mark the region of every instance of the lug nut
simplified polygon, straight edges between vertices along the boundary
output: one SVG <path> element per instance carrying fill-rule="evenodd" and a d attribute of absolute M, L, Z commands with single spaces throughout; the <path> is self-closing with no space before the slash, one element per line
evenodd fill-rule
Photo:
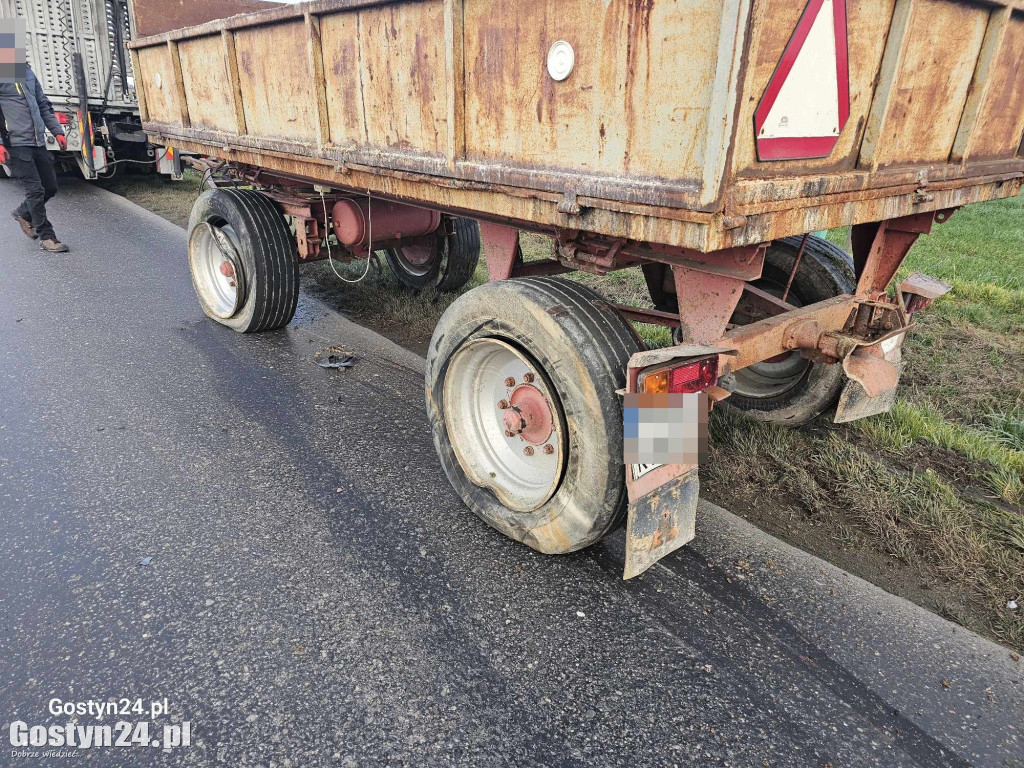
<path fill-rule="evenodd" d="M 526 446 L 524 449 L 524 454 L 529 457 L 534 455 L 534 448 L 531 446 Z"/>
<path fill-rule="evenodd" d="M 511 387 L 515 386 L 515 379 L 512 377 L 507 377 L 504 382 L 506 387 Z"/>
<path fill-rule="evenodd" d="M 528 383 L 532 383 L 535 379 L 535 375 L 532 373 L 526 373 L 523 378 L 524 382 Z"/>
<path fill-rule="evenodd" d="M 508 408 L 508 402 L 503 399 L 498 402 L 497 407 L 499 409 L 504 410 Z"/>
<path fill-rule="evenodd" d="M 544 446 L 543 451 L 545 454 L 549 455 L 553 454 L 555 450 L 553 446 L 549 444 Z"/>

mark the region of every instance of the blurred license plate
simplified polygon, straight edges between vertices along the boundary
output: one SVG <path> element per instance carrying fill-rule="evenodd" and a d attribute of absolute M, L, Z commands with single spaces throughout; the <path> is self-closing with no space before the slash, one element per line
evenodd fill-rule
<path fill-rule="evenodd" d="M 632 478 L 636 480 L 664 464 L 698 465 L 706 456 L 708 402 L 706 393 L 668 394 L 627 393 L 624 400 L 624 461 L 631 466 Z"/>

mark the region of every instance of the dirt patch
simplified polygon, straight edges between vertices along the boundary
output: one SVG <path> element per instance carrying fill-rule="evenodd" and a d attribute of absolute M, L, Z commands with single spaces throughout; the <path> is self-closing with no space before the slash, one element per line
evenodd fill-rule
<path fill-rule="evenodd" d="M 883 457 L 850 428 L 832 426 L 825 418 L 799 431 L 749 422 L 734 412 L 722 408 L 712 415 L 711 458 L 702 471 L 702 495 L 796 546 L 813 553 L 881 587 L 1018 650 L 1024 648 L 1024 616 L 1005 607 L 1024 593 L 1024 517 L 1019 510 L 995 506 L 956 479 L 962 473 L 954 455 L 922 445 L 899 457 Z"/>
<path fill-rule="evenodd" d="M 955 610 L 958 622 L 967 626 L 980 627 L 988 610 L 971 605 L 961 586 L 944 580 L 933 570 L 918 564 L 904 562 L 891 555 L 879 552 L 873 539 L 845 523 L 840 514 L 820 515 L 810 512 L 796 495 L 782 491 L 765 495 L 763 487 L 744 483 L 702 481 L 702 496 L 742 517 L 768 533 L 866 580 L 893 594 L 903 597 L 926 609 L 949 618 Z"/>

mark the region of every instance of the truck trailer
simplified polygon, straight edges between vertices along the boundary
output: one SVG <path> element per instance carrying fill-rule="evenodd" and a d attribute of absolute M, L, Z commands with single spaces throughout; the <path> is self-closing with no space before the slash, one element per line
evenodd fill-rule
<path fill-rule="evenodd" d="M 0 19 L 17 19 L 26 26 L 26 56 L 65 130 L 68 142 L 67 151 L 61 152 L 53 136 L 46 134 L 47 146 L 66 168 L 77 168 L 86 179 L 111 176 L 123 163 L 181 178 L 181 156 L 171 147 L 154 148 L 142 130 L 131 58 L 125 44 L 136 35 L 134 18 L 126 0 L 0 0 Z M 148 22 L 144 34 L 278 5 L 261 0 L 216 0 L 212 2 L 181 4 L 142 0 L 139 5 Z"/>
<path fill-rule="evenodd" d="M 460 295 L 440 319 L 427 353 L 426 410 L 437 453 L 447 476 L 472 512 L 503 533 L 544 553 L 565 553 L 591 545 L 626 520 L 625 578 L 635 576 L 694 536 L 701 442 L 707 410 L 719 403 L 758 419 L 796 426 L 831 411 L 838 422 L 878 414 L 892 407 L 902 368 L 901 347 L 915 316 L 949 287 L 920 273 L 893 281 L 912 244 L 964 205 L 1019 195 L 1024 177 L 1024 1 L 1008 0 L 317 0 L 151 35 L 130 43 L 144 130 L 153 142 L 207 156 L 211 177 L 225 180 L 199 196 L 191 217 L 188 258 L 199 303 L 210 318 L 239 332 L 269 331 L 290 322 L 298 299 L 299 263 L 317 259 L 360 260 L 382 253 L 405 285 L 456 291 L 471 277 L 483 245 L 490 282 Z M 650 307 L 616 306 L 565 273 L 641 269 L 650 293 Z M 521 231 L 551 236 L 551 258 L 523 259 Z M 647 350 L 633 323 L 670 327 L 673 345 Z M 811 233 L 841 226 L 851 226 L 850 254 Z"/>
<path fill-rule="evenodd" d="M 121 161 L 152 165 L 158 156 L 142 129 L 135 92 L 134 74 L 125 44 L 132 36 L 127 0 L 46 0 L 42 3 L 23 0 L 0 0 L 0 19 L 20 19 L 26 29 L 26 57 L 64 128 L 67 139 L 67 152 L 61 151 L 52 135 L 46 134 L 47 148 L 58 155 L 58 161 L 66 167 L 75 167 L 88 179 L 111 175 Z"/>

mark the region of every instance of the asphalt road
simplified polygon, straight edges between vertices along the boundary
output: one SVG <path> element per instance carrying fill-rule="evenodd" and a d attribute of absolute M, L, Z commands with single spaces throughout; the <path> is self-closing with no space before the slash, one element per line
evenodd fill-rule
<path fill-rule="evenodd" d="M 49 700 L 168 699 L 173 720 L 191 722 L 192 744 L 168 753 L 150 747 L 92 748 L 43 765 L 464 766 L 1020 766 L 1024 757 L 1024 670 L 1008 651 L 786 545 L 719 509 L 703 507 L 695 541 L 637 580 L 622 583 L 622 535 L 574 556 L 544 557 L 503 538 L 471 515 L 448 486 L 435 458 L 423 411 L 422 360 L 306 297 L 287 331 L 240 336 L 205 319 L 191 292 L 182 230 L 106 192 L 70 182 L 51 207 L 58 233 L 75 249 L 70 255 L 43 255 L 5 216 L 17 204 L 14 185 L 0 181 L 0 527 L 6 555 L 0 560 L 0 703 L 7 751 L 9 722 L 49 726 L 70 720 L 47 712 Z M 360 360 L 350 371 L 323 371 L 312 360 L 327 344 L 345 344 Z M 5 751 L 0 765 L 40 765 Z"/>

